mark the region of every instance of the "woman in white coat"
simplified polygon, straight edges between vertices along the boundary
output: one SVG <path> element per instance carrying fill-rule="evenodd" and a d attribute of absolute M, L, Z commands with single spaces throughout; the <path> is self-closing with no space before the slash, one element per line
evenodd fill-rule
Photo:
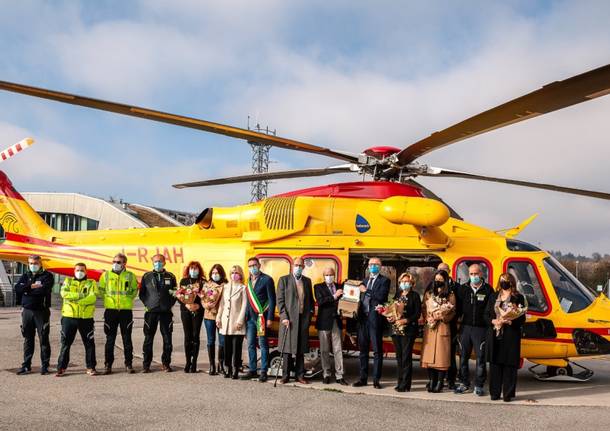
<path fill-rule="evenodd" d="M 240 368 L 242 364 L 242 350 L 243 340 L 246 332 L 245 327 L 245 316 L 247 304 L 247 298 L 246 289 L 244 283 L 244 276 L 243 269 L 238 265 L 231 267 L 229 281 L 224 287 L 219 303 L 216 321 L 220 334 L 225 335 L 225 354 L 224 358 L 226 369 L 224 377 L 227 378 L 237 379 Z"/>

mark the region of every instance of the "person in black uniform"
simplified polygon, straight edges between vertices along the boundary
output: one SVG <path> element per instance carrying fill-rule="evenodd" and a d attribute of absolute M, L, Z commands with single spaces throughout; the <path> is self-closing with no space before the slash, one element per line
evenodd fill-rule
<path fill-rule="evenodd" d="M 177 285 L 175 276 L 164 269 L 165 257 L 158 253 L 152 259 L 154 270 L 146 273 L 142 276 L 139 298 L 145 306 L 144 325 L 143 362 L 143 373 L 149 373 L 153 355 L 153 347 L 154 337 L 159 325 L 163 340 L 162 371 L 171 372 L 172 335 L 173 319 L 172 308 L 176 301 L 174 294 Z"/>
<path fill-rule="evenodd" d="M 186 361 L 184 371 L 186 373 L 197 373 L 197 362 L 200 345 L 200 334 L 203 321 L 204 312 L 199 294 L 195 293 L 191 293 L 188 298 L 178 298 L 181 302 L 180 307 L 181 319 L 183 324 L 185 357 Z M 189 286 L 196 289 L 204 289 L 206 281 L 202 266 L 198 261 L 192 261 L 184 268 L 183 277 L 180 282 L 180 286 L 186 288 Z"/>
<path fill-rule="evenodd" d="M 485 311 L 493 289 L 483 278 L 480 264 L 472 264 L 469 268 L 469 282 L 458 288 L 457 311 L 462 320 L 461 335 L 460 334 L 461 356 L 460 368 L 462 384 L 455 389 L 455 393 L 461 394 L 470 391 L 469 359 L 473 349 L 476 357 L 476 372 L 474 393 L 479 396 L 485 395 L 483 388 L 486 378 L 486 362 L 485 349 L 487 329 L 487 323 L 485 319 Z"/>
<path fill-rule="evenodd" d="M 17 304 L 22 306 L 22 324 L 21 329 L 24 340 L 24 358 L 21 368 L 17 371 L 17 375 L 24 375 L 31 372 L 31 364 L 35 349 L 35 335 L 37 332 L 39 338 L 41 354 L 41 375 L 49 374 L 49 367 L 51 352 L 49 337 L 50 324 L 49 326 L 51 295 L 54 282 L 53 274 L 43 269 L 40 256 L 34 255 L 28 257 L 28 269 L 20 278 L 15 287 Z"/>
<path fill-rule="evenodd" d="M 490 364 L 490 370 L 489 387 L 491 400 L 499 400 L 502 394 L 505 402 L 511 401 L 516 395 L 517 372 L 521 362 L 520 352 L 521 342 L 521 329 L 526 319 L 525 313 L 526 307 L 524 296 L 517 291 L 515 279 L 511 274 L 505 273 L 499 277 L 499 291 L 492 294 L 487 306 L 485 315 L 487 323 L 490 325 L 487 331 L 487 359 Z M 499 314 L 499 310 L 505 310 L 516 305 L 522 307 L 521 315 L 511 320 L 502 319 Z M 493 326 L 497 324 L 503 325 L 498 332 Z"/>
<path fill-rule="evenodd" d="M 407 272 L 402 274 L 399 278 L 399 288 L 396 293 L 395 300 L 399 305 L 400 314 L 398 320 L 388 317 L 388 321 L 392 324 L 392 337 L 395 348 L 397 364 L 397 385 L 394 389 L 398 392 L 409 392 L 411 388 L 412 378 L 412 355 L 414 342 L 418 333 L 418 320 L 421 313 L 421 300 L 419 294 L 413 290 L 416 283 L 415 275 Z"/>

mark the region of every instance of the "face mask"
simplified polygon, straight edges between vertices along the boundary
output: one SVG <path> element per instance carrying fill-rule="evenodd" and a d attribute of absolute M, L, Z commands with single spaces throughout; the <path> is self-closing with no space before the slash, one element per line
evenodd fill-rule
<path fill-rule="evenodd" d="M 479 276 L 470 276 L 470 280 L 471 284 L 478 285 L 481 281 L 481 277 Z"/>
<path fill-rule="evenodd" d="M 189 274 L 190 278 L 195 279 L 197 279 L 199 276 L 199 270 L 197 269 L 189 269 Z"/>
<path fill-rule="evenodd" d="M 241 277 L 240 274 L 236 273 L 233 273 L 231 276 L 232 280 L 236 282 L 237 282 L 241 281 Z"/>
<path fill-rule="evenodd" d="M 76 280 L 81 280 L 85 278 L 86 274 L 84 271 L 76 271 L 74 272 Z"/>
<path fill-rule="evenodd" d="M 331 284 L 334 283 L 334 276 L 332 275 L 328 275 L 324 276 L 325 281 L 327 284 Z"/>
<path fill-rule="evenodd" d="M 438 288 L 443 288 L 445 285 L 446 284 L 442 281 L 435 281 L 434 284 L 435 287 Z"/>
<path fill-rule="evenodd" d="M 259 275 L 260 271 L 258 267 L 256 266 L 251 266 L 253 267 L 249 267 L 249 271 L 252 276 L 256 276 Z"/>
<path fill-rule="evenodd" d="M 162 261 L 157 261 L 153 263 L 153 267 L 155 271 L 159 272 L 163 270 L 164 264 Z"/>
<path fill-rule="evenodd" d="M 214 282 L 219 282 L 221 278 L 220 275 L 221 274 L 216 273 L 211 275 L 213 276 L 211 277 Z"/>
<path fill-rule="evenodd" d="M 40 265 L 36 264 L 29 264 L 29 270 L 33 273 L 35 273 L 39 271 L 40 269 Z"/>
<path fill-rule="evenodd" d="M 404 291 L 409 290 L 411 287 L 411 283 L 407 282 L 404 282 L 400 283 L 400 289 Z"/>
<path fill-rule="evenodd" d="M 303 269 L 302 267 L 296 266 L 295 266 L 293 270 L 293 272 L 294 276 L 298 278 L 302 275 Z"/>
<path fill-rule="evenodd" d="M 375 275 L 379 273 L 380 269 L 380 266 L 376 264 L 371 264 L 373 265 L 369 265 L 369 269 L 370 273 Z"/>
<path fill-rule="evenodd" d="M 116 272 L 121 272 L 123 269 L 123 265 L 119 263 L 113 263 L 112 268 L 113 271 Z"/>
<path fill-rule="evenodd" d="M 509 290 L 511 287 L 510 283 L 506 281 L 500 281 L 500 285 L 501 289 L 505 290 Z"/>

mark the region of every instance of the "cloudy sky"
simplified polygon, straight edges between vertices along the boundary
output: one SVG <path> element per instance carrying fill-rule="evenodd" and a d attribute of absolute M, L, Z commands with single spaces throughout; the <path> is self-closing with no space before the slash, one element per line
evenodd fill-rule
<path fill-rule="evenodd" d="M 406 2 L 239 0 L 207 1 L 198 0 L 84 1 L 0 1 L 0 80 L 21 82 L 246 127 L 248 116 L 284 136 L 354 153 L 378 144 L 404 147 L 440 129 L 549 83 L 610 63 L 610 3 L 606 1 L 455 1 Z M 250 172 L 250 148 L 242 141 L 0 91 L 0 144 L 4 147 L 32 135 L 38 144 L 1 167 L 21 191 L 71 191 L 196 212 L 205 207 L 248 202 L 249 184 L 182 191 L 171 188 L 172 183 Z M 458 170 L 610 192 L 610 100 L 609 96 L 461 142 L 424 157 L 421 162 Z M 494 230 L 511 227 L 538 211 L 540 216 L 521 237 L 549 249 L 586 253 L 610 253 L 610 202 L 509 186 L 460 180 L 422 179 L 423 183 L 440 195 L 466 219 Z M 333 159 L 272 149 L 272 170 L 336 165 Z M 317 179 L 276 182 L 270 186 L 270 193 L 357 178 L 344 175 Z"/>

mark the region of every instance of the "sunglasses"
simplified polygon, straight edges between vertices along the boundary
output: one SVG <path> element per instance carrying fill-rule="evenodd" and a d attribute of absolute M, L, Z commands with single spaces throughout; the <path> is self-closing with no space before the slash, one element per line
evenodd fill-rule
<path fill-rule="evenodd" d="M 116 260 L 111 263 L 122 264 L 124 263 L 122 261 L 118 261 Z"/>

